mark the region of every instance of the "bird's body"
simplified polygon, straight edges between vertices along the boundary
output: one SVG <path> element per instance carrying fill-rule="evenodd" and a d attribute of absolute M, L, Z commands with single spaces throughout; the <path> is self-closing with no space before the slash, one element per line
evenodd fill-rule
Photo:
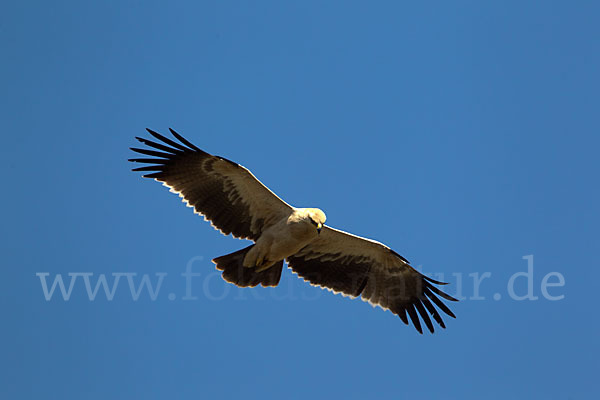
<path fill-rule="evenodd" d="M 245 267 L 255 267 L 260 271 L 270 267 L 275 263 L 295 254 L 300 250 L 311 242 L 319 237 L 320 232 L 316 230 L 313 222 L 317 217 L 322 225 L 325 221 L 325 215 L 321 210 L 309 208 L 293 208 L 288 216 L 283 218 L 265 230 L 258 239 L 253 247 L 246 256 L 243 263 Z"/>
<path fill-rule="evenodd" d="M 381 243 L 353 235 L 324 225 L 326 218 L 324 212 L 316 208 L 295 208 L 280 199 L 242 166 L 226 159 L 206 153 L 172 130 L 171 132 L 178 142 L 148 130 L 160 143 L 141 138 L 136 138 L 153 149 L 131 148 L 136 152 L 156 158 L 136 158 L 129 161 L 153 164 L 133 170 L 152 172 L 143 176 L 153 178 L 161 182 L 183 198 L 185 202 L 223 233 L 254 241 L 253 245 L 213 260 L 225 280 L 242 287 L 275 286 L 279 283 L 284 260 L 295 273 L 312 284 L 351 297 L 357 297 L 395 313 L 407 324 L 409 316 L 416 329 L 422 333 L 418 314 L 430 331 L 434 331 L 430 316 L 443 328 L 445 324 L 434 305 L 450 316 L 455 316 L 436 295 L 451 301 L 455 299 L 438 289 L 434 284 L 445 284 L 427 277 L 414 270 L 403 257 Z"/>

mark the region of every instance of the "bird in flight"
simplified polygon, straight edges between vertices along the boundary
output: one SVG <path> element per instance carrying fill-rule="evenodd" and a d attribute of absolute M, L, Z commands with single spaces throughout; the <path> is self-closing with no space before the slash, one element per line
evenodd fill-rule
<path fill-rule="evenodd" d="M 136 152 L 152 158 L 131 158 L 131 162 L 149 164 L 132 170 L 146 172 L 143 176 L 161 182 L 207 220 L 223 234 L 253 241 L 252 245 L 230 254 L 212 259 L 225 280 L 241 287 L 278 286 L 285 259 L 290 269 L 310 284 L 354 298 L 361 296 L 363 300 L 396 314 L 407 326 L 409 317 L 418 332 L 423 333 L 419 316 L 432 334 L 434 330 L 432 319 L 441 327 L 446 328 L 438 309 L 455 319 L 451 310 L 440 299 L 458 301 L 435 286 L 445 284 L 423 275 L 410 266 L 406 259 L 382 243 L 350 234 L 325 225 L 326 216 L 319 208 L 296 208 L 286 203 L 264 185 L 245 167 L 219 156 L 212 155 L 200 149 L 170 128 L 175 141 L 147 128 L 147 132 L 158 141 L 135 137 L 148 148 L 130 148 Z"/>

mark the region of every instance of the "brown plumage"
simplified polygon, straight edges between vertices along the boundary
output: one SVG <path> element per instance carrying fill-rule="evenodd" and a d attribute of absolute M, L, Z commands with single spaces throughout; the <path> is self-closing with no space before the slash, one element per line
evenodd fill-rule
<path fill-rule="evenodd" d="M 204 152 L 174 131 L 170 130 L 176 141 L 152 131 L 147 131 L 161 142 L 140 138 L 136 138 L 150 148 L 131 148 L 137 152 L 152 158 L 134 158 L 129 161 L 150 164 L 133 170 L 147 172 L 144 176 L 161 182 L 183 198 L 185 202 L 224 234 L 255 241 L 252 246 L 213 260 L 226 281 L 245 287 L 264 286 L 276 286 L 279 281 L 284 259 L 295 273 L 311 284 L 354 298 L 359 296 L 365 301 L 397 314 L 406 325 L 410 319 L 417 330 L 422 333 L 419 316 L 430 331 L 434 332 L 433 320 L 441 327 L 446 328 L 438 309 L 452 317 L 456 317 L 438 297 L 451 301 L 457 301 L 434 285 L 445 284 L 424 276 L 410 266 L 407 260 L 383 244 L 347 233 L 324 225 L 327 216 L 317 208 L 294 208 L 279 198 L 242 166 L 227 159 Z"/>

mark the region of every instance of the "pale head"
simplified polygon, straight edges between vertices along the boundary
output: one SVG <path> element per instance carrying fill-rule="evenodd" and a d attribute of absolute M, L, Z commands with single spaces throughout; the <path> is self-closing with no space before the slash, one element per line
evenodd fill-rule
<path fill-rule="evenodd" d="M 321 210 L 317 208 L 305 208 L 305 216 L 306 220 L 316 227 L 318 233 L 320 233 L 323 226 L 326 220 L 325 213 Z"/>

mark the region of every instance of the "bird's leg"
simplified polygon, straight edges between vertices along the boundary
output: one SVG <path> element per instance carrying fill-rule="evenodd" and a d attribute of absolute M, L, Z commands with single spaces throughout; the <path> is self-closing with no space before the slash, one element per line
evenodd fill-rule
<path fill-rule="evenodd" d="M 255 265 L 257 272 L 260 272 L 260 269 L 264 262 L 265 256 L 266 254 L 263 252 L 259 252 L 259 254 L 255 262 Z"/>
<path fill-rule="evenodd" d="M 248 251 L 243 261 L 243 266 L 247 268 L 252 268 L 256 266 L 256 262 L 258 257 L 258 248 L 255 246 Z"/>
<path fill-rule="evenodd" d="M 270 235 L 263 235 L 258 239 L 256 243 L 250 251 L 248 255 L 249 257 L 245 260 L 247 263 L 243 264 L 255 268 L 256 272 L 260 272 L 265 270 L 272 266 L 274 263 L 269 259 L 272 247 L 273 239 Z"/>
<path fill-rule="evenodd" d="M 256 268 L 258 272 L 267 268 L 272 264 L 267 260 L 267 251 L 264 247 L 257 244 L 249 251 L 245 258 L 243 263 L 244 267 L 251 268 Z"/>
<path fill-rule="evenodd" d="M 261 272 L 271 267 L 274 263 L 274 262 L 268 260 L 264 260 L 260 263 L 262 264 L 257 264 L 256 268 L 256 272 Z"/>

